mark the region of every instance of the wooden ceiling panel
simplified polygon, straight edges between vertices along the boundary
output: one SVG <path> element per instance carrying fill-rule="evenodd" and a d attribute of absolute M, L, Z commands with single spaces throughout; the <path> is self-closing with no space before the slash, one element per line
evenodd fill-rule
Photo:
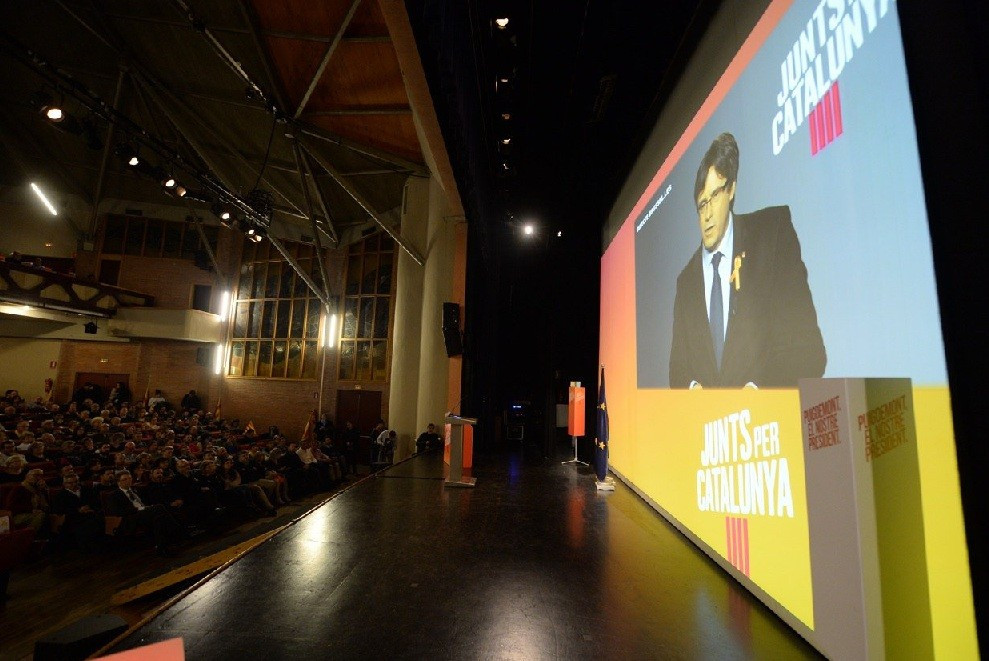
<path fill-rule="evenodd" d="M 326 50 L 325 44 L 277 37 L 266 37 L 267 44 L 273 64 L 288 96 L 288 101 L 293 104 L 293 109 L 301 100 Z"/>
<path fill-rule="evenodd" d="M 422 164 L 423 160 L 412 116 L 413 115 L 368 115 L 356 117 L 344 116 L 320 116 L 310 119 L 311 123 L 328 131 L 359 143 L 371 146 Z"/>
<path fill-rule="evenodd" d="M 357 10 L 345 34 L 348 37 L 385 37 L 389 36 L 388 30 L 377 0 L 363 0 Z"/>
<path fill-rule="evenodd" d="M 267 30 L 331 36 L 337 32 L 351 4 L 351 0 L 320 0 L 316 2 L 309 0 L 254 0 L 253 4 L 261 25 Z"/>
<path fill-rule="evenodd" d="M 330 61 L 308 105 L 307 110 L 329 109 L 344 106 L 408 106 L 408 99 L 396 54 L 391 43 L 361 43 L 347 42 L 340 44 Z"/>

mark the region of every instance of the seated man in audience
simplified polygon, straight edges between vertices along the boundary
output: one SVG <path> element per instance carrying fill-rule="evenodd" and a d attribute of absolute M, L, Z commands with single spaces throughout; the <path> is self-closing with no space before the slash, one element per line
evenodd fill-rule
<path fill-rule="evenodd" d="M 426 430 L 417 437 L 416 444 L 416 452 L 421 452 L 432 451 L 443 447 L 443 440 L 437 432 L 434 423 L 429 423 Z"/>
<path fill-rule="evenodd" d="M 6 464 L 8 460 L 16 454 L 15 445 L 14 441 L 9 439 L 0 431 L 0 458 L 0 469 Z"/>
<path fill-rule="evenodd" d="M 52 513 L 66 516 L 60 532 L 63 538 L 81 549 L 88 551 L 97 550 L 103 537 L 104 527 L 104 519 L 99 510 L 98 494 L 92 487 L 80 484 L 79 477 L 74 474 L 64 474 L 62 488 L 56 492 L 52 500 Z"/>
<path fill-rule="evenodd" d="M 158 504 L 154 505 L 146 504 L 132 487 L 132 474 L 128 471 L 122 471 L 117 478 L 117 489 L 111 492 L 108 502 L 107 516 L 120 516 L 123 520 L 118 532 L 128 533 L 141 526 L 151 530 L 154 538 L 156 552 L 160 555 L 170 556 L 175 554 L 174 546 L 183 534 L 183 528 L 166 506 Z"/>
<path fill-rule="evenodd" d="M 23 455 L 14 453 L 0 469 L 0 484 L 7 483 L 19 483 L 23 481 L 26 475 L 26 461 Z"/>

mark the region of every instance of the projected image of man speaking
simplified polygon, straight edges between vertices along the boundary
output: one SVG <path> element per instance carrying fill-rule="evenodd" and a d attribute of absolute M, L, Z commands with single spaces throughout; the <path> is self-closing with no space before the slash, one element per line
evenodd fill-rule
<path fill-rule="evenodd" d="M 800 248 L 787 206 L 770 207 L 747 214 L 733 212 L 739 164 L 739 149 L 733 134 L 723 132 L 711 143 L 698 169 L 694 191 L 702 243 L 678 276 L 674 308 L 673 334 L 669 370 L 671 388 L 724 387 L 796 387 L 798 378 L 823 376 L 827 358 Z"/>

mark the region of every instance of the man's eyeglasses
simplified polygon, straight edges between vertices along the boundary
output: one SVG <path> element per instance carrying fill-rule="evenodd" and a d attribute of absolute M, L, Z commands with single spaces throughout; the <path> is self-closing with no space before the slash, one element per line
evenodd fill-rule
<path fill-rule="evenodd" d="M 697 204 L 697 208 L 698 214 L 703 214 L 708 208 L 712 200 L 718 195 L 725 191 L 730 182 L 725 181 L 722 185 L 714 189 L 708 197 Z"/>

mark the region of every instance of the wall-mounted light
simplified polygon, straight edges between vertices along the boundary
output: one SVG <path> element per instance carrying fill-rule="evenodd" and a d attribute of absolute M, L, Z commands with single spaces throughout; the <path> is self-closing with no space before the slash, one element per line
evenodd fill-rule
<path fill-rule="evenodd" d="M 509 17 L 499 17 L 494 20 L 496 26 L 500 29 L 506 29 L 509 23 Z"/>
<path fill-rule="evenodd" d="M 337 330 L 337 314 L 330 314 L 325 319 L 323 331 L 324 331 L 321 337 L 321 348 L 332 348 L 335 344 L 335 338 Z"/>
<path fill-rule="evenodd" d="M 222 374 L 224 351 L 224 343 L 218 343 L 215 348 L 214 355 L 214 374 L 218 375 Z"/>
<path fill-rule="evenodd" d="M 229 290 L 224 290 L 221 295 L 221 298 L 219 314 L 219 321 L 224 322 L 228 319 L 231 309 L 231 301 L 230 299 L 231 295 Z"/>

